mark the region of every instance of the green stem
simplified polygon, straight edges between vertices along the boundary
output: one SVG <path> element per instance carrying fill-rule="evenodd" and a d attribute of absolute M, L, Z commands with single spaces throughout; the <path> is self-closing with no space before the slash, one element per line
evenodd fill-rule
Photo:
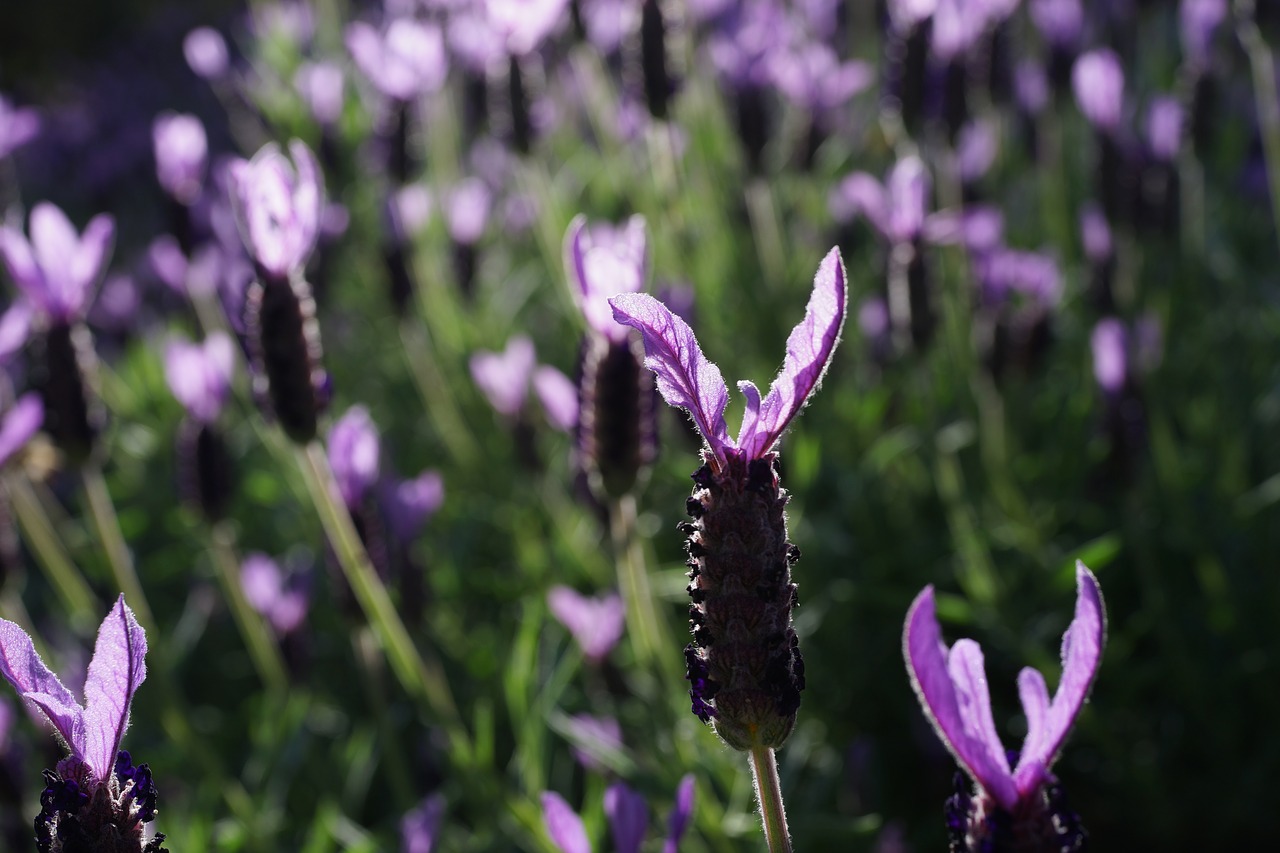
<path fill-rule="evenodd" d="M 647 574 L 647 569 L 635 530 L 636 506 L 634 497 L 628 494 L 609 504 L 609 524 L 612 544 L 617 566 L 618 578 L 625 602 L 628 624 L 638 659 L 646 663 L 654 660 L 660 655 L 663 631 L 655 608 Z"/>
<path fill-rule="evenodd" d="M 312 442 L 304 449 L 299 449 L 299 463 L 325 530 L 346 578 L 377 637 L 380 645 L 398 679 L 407 691 L 433 709 L 448 732 L 457 754 L 468 755 L 467 737 L 447 681 L 439 663 L 433 660 L 429 663 L 419 653 L 376 572 L 360 540 L 349 513 L 335 499 L 336 487 L 323 450 L 318 442 Z"/>
<path fill-rule="evenodd" d="M 430 351 L 430 343 L 424 326 L 401 324 L 401 336 L 405 357 L 410 373 L 422 399 L 426 414 L 435 422 L 436 433 L 448 447 L 451 457 L 463 467 L 470 465 L 479 454 L 472 432 L 464 422 L 451 389 L 437 366 L 437 360 Z"/>
<path fill-rule="evenodd" d="M 53 525 L 24 477 L 15 475 L 7 478 L 4 483 L 25 538 L 75 623 L 82 627 L 94 624 L 99 609 L 93 592 L 64 549 Z"/>
<path fill-rule="evenodd" d="M 767 843 L 770 853 L 791 853 L 792 849 L 787 824 L 776 759 L 773 749 L 766 747 L 757 747 L 751 750 L 750 755 L 755 787 Z"/>
<path fill-rule="evenodd" d="M 235 537 L 230 527 L 225 522 L 215 525 L 210 531 L 208 547 L 211 559 L 235 621 L 263 684 L 273 692 L 282 693 L 288 688 L 287 670 L 281 653 L 263 618 L 249 603 L 239 577 L 240 563 L 235 554 Z"/>
<path fill-rule="evenodd" d="M 113 576 L 141 625 L 148 634 L 157 636 L 155 620 L 135 568 L 131 554 L 123 536 L 111 497 L 100 468 L 94 463 L 87 463 L 81 473 L 90 510 L 100 541 L 107 555 Z"/>

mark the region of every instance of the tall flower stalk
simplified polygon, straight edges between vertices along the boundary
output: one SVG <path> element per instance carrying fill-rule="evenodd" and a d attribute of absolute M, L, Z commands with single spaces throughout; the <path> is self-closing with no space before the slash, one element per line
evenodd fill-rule
<path fill-rule="evenodd" d="M 704 356 L 691 328 L 664 305 L 646 294 L 621 294 L 610 299 L 615 319 L 642 332 L 646 353 L 645 365 L 656 374 L 658 390 L 670 405 L 687 410 L 706 443 L 686 508 L 693 521 L 681 524 L 689 555 L 692 641 L 685 650 L 692 711 L 733 748 L 750 754 L 767 841 L 772 852 L 791 850 L 773 751 L 784 743 L 794 727 L 805 682 L 803 661 L 791 617 L 799 598 L 789 570 L 800 554 L 787 535 L 785 509 L 789 497 L 779 483 L 777 441 L 819 384 L 833 356 L 845 318 L 847 297 L 846 275 L 838 249 L 832 249 L 820 264 L 803 321 L 789 335 L 783 368 L 763 399 L 752 381 L 738 382 L 747 407 L 737 440 L 730 437 L 723 417 L 729 394 L 719 369 Z"/>

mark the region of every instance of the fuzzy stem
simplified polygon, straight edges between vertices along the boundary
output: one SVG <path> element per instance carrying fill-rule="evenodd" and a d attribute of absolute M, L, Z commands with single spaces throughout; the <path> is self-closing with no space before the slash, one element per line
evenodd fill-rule
<path fill-rule="evenodd" d="M 636 507 L 634 496 L 627 494 L 609 504 L 609 526 L 619 580 L 626 606 L 628 626 L 634 641 L 637 658 L 646 663 L 655 659 L 661 652 L 663 631 L 655 608 L 647 574 L 647 569 L 635 531 Z"/>
<path fill-rule="evenodd" d="M 132 556 L 125 541 L 112 500 L 100 467 L 91 461 L 82 468 L 82 478 L 92 517 L 100 541 L 106 553 L 116 583 L 136 615 L 140 624 L 149 635 L 157 636 L 155 619 L 136 571 Z"/>
<path fill-rule="evenodd" d="M 760 809 L 766 840 L 770 853 L 791 853 L 792 849 L 787 824 L 784 805 L 774 750 L 767 747 L 756 747 L 751 750 L 750 755 L 756 794 Z"/>
<path fill-rule="evenodd" d="M 212 562 L 235 621 L 264 686 L 273 691 L 282 692 L 288 687 L 288 676 L 283 658 L 261 615 L 252 608 L 245 594 L 239 578 L 239 561 L 235 555 L 234 534 L 225 521 L 210 529 L 208 546 Z"/>
<path fill-rule="evenodd" d="M 92 625 L 98 605 L 91 589 L 64 549 L 56 530 L 25 478 L 16 475 L 6 478 L 5 485 L 25 538 L 75 623 L 80 626 Z"/>

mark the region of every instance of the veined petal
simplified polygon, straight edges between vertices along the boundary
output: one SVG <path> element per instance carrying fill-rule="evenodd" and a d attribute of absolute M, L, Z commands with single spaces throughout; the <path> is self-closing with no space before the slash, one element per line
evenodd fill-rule
<path fill-rule="evenodd" d="M 145 656 L 147 648 L 145 633 L 126 603 L 122 594 L 100 628 L 92 660 L 89 666 L 85 687 L 85 740 L 84 759 L 100 780 L 106 780 L 112 772 L 123 735 L 128 725 L 130 706 L 134 695 L 146 676 Z"/>
<path fill-rule="evenodd" d="M 561 796 L 549 791 L 542 794 L 543 816 L 546 829 L 551 839 L 563 853 L 591 853 L 592 847 L 587 837 L 583 823 L 579 817 Z"/>
<path fill-rule="evenodd" d="M 1050 768 L 1087 697 L 1097 672 L 1105 642 L 1106 624 L 1105 607 L 1097 580 L 1084 564 L 1077 560 L 1077 578 L 1078 590 L 1074 619 L 1063 636 L 1062 652 L 1063 672 L 1053 702 L 1044 707 L 1048 695 L 1041 676 L 1037 693 L 1032 678 L 1020 676 L 1019 683 L 1024 709 L 1028 718 L 1028 735 L 1015 774 L 1018 791 L 1024 793 L 1039 784 L 1038 767 L 1045 771 Z M 1029 683 L 1024 691 L 1024 679 Z"/>
<path fill-rule="evenodd" d="M 794 329 L 788 339 L 786 356 L 781 370 L 759 408 L 758 418 L 753 418 L 750 405 L 737 444 L 750 458 L 758 458 L 768 451 L 793 417 L 802 409 L 820 382 L 830 362 L 840 336 L 846 313 L 847 292 L 846 275 L 838 248 L 833 248 L 823 260 L 815 276 L 813 292 L 806 308 L 804 319 Z"/>
<path fill-rule="evenodd" d="M 660 302 L 647 294 L 621 294 L 609 299 L 616 321 L 639 330 L 643 336 L 646 354 L 645 366 L 654 372 L 658 389 L 669 405 L 687 410 L 714 454 L 723 461 L 724 450 L 734 446 L 728 437 L 724 416 L 727 399 L 727 388 L 719 369 L 704 356 L 690 327 Z"/>
<path fill-rule="evenodd" d="M 950 654 L 954 662 L 948 661 L 948 650 L 941 638 L 941 630 L 937 621 L 932 586 L 927 586 L 916 598 L 909 610 L 904 629 L 903 648 L 909 676 L 920 703 L 943 743 L 973 779 L 1008 809 L 1016 803 L 1017 795 L 1000 742 L 994 736 L 994 727 L 979 722 L 981 708 L 976 693 L 983 694 L 987 717 L 990 721 L 990 709 L 980 651 L 974 643 L 969 651 L 960 642 Z M 958 673 L 964 682 L 962 699 L 955 678 Z"/>
<path fill-rule="evenodd" d="M 648 810 L 645 798 L 621 782 L 616 782 L 607 789 L 604 796 L 604 810 L 609 822 L 614 843 L 615 853 L 638 853 L 646 833 L 648 818 Z"/>
<path fill-rule="evenodd" d="M 15 623 L 0 618 L 0 673 L 15 689 L 21 697 L 38 704 L 74 754 L 83 754 L 85 738 L 83 710 L 70 691 L 66 689 L 39 656 L 29 635 Z"/>

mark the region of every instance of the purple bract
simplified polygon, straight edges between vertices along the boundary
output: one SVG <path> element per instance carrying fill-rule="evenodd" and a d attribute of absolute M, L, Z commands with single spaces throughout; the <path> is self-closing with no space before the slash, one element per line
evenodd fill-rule
<path fill-rule="evenodd" d="M 634 216 L 625 223 L 616 227 L 606 224 L 589 225 L 585 216 L 579 215 L 569 224 L 564 243 L 565 266 L 570 276 L 573 293 L 591 331 L 613 342 L 624 341 L 629 333 L 627 328 L 614 318 L 610 297 L 622 293 L 635 293 L 641 290 L 648 277 L 647 237 L 644 217 Z"/>
<path fill-rule="evenodd" d="M 175 397 L 192 416 L 203 423 L 209 423 L 217 419 L 228 397 L 235 364 L 235 345 L 227 334 L 215 331 L 208 336 L 202 345 L 179 340 L 172 341 L 165 349 L 164 358 L 166 379 Z"/>
<path fill-rule="evenodd" d="M 32 304 L 54 321 L 70 322 L 82 316 L 88 305 L 90 291 L 106 265 L 115 232 L 114 220 L 109 214 L 99 214 L 90 221 L 82 235 L 78 235 L 66 215 L 52 203 L 41 202 L 32 209 L 30 217 L 30 241 L 18 230 L 5 225 L 0 226 L 0 251 L 11 278 Z"/>
<path fill-rule="evenodd" d="M 269 274 L 283 278 L 295 271 L 301 272 L 316 242 L 324 203 L 322 177 L 319 167 L 310 149 L 298 139 L 288 143 L 292 162 L 273 144 L 268 144 L 249 161 L 237 160 L 228 167 L 228 181 L 231 200 L 242 239 L 251 256 Z"/>
<path fill-rule="evenodd" d="M 368 489 L 377 481 L 380 467 L 380 444 L 378 430 L 364 406 L 353 406 L 333 425 L 328 438 L 328 458 L 341 498 L 347 507 L 354 509 L 360 506 Z"/>
<path fill-rule="evenodd" d="M 598 662 L 606 657 L 622 636 L 625 618 L 625 609 L 621 597 L 615 592 L 600 598 L 587 597 L 566 586 L 555 586 L 548 593 L 548 606 L 554 616 L 572 633 L 588 660 Z"/>

